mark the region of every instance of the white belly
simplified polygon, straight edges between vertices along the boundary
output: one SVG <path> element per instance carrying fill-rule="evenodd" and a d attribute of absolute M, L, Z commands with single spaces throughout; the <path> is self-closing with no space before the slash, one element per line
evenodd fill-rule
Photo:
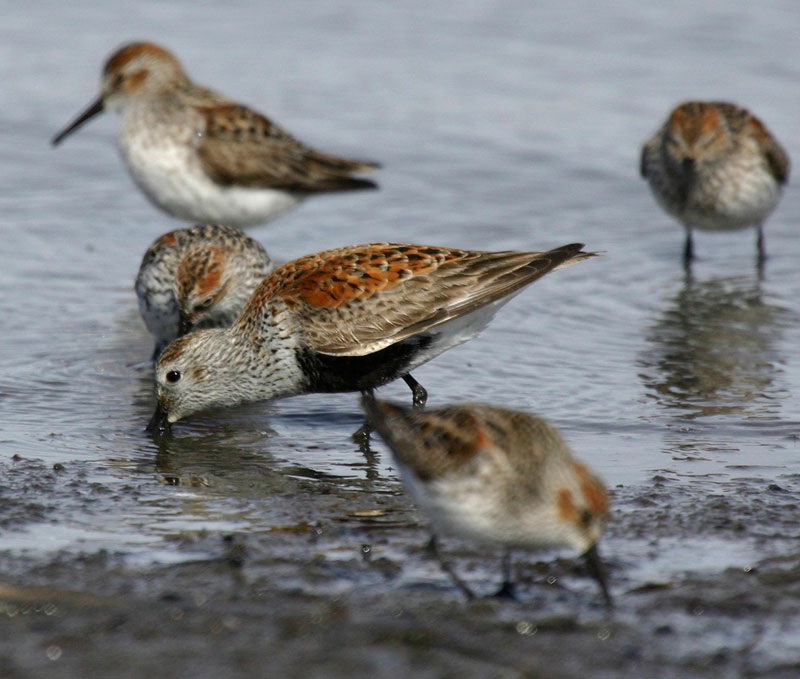
<path fill-rule="evenodd" d="M 445 351 L 469 340 L 480 334 L 500 308 L 525 289 L 524 287 L 514 293 L 479 308 L 465 315 L 453 319 L 424 333 L 432 337 L 430 344 L 416 354 L 406 368 L 408 372 L 437 356 Z"/>
<path fill-rule="evenodd" d="M 692 228 L 709 231 L 736 230 L 761 224 L 777 205 L 780 193 L 776 183 L 765 171 L 762 176 L 751 176 L 747 182 L 731 183 L 722 187 L 711 210 L 702 205 L 689 204 L 684 214 L 685 222 Z"/>
<path fill-rule="evenodd" d="M 119 137 L 119 149 L 123 160 L 135 183 L 154 204 L 174 217 L 193 222 L 218 223 L 236 227 L 245 227 L 265 222 L 295 207 L 300 201 L 300 197 L 284 190 L 220 186 L 213 182 L 202 169 L 191 144 L 192 130 L 188 127 L 142 125 L 124 115 Z"/>
<path fill-rule="evenodd" d="M 768 169 L 755 148 L 749 153 L 742 153 L 736 158 L 713 171 L 704 173 L 703 178 L 691 191 L 683 216 L 686 225 L 692 228 L 709 231 L 732 230 L 761 225 L 777 204 L 780 197 L 780 186 Z"/>

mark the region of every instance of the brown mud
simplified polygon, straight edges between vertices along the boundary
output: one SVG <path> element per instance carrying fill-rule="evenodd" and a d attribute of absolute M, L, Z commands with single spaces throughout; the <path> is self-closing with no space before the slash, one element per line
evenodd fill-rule
<path fill-rule="evenodd" d="M 795 538 L 800 499 L 800 475 L 785 476 L 773 483 L 747 478 L 732 481 L 719 493 L 657 475 L 648 484 L 613 488 L 615 512 L 601 546 L 617 606 L 607 614 L 594 583 L 571 556 L 516 555 L 517 601 L 483 598 L 467 604 L 425 551 L 427 531 L 396 480 L 311 479 L 266 467 L 238 492 L 279 509 L 283 521 L 262 532 L 177 532 L 169 541 L 180 562 L 165 565 L 132 566 L 129 558 L 107 551 L 53 554 L 44 558 L 5 551 L 0 557 L 0 676 L 16 679 L 45 676 L 152 677 L 565 677 L 796 677 L 800 671 L 800 549 Z M 60 510 L 97 512 L 97 505 L 114 501 L 114 491 L 86 481 L 87 471 L 78 463 L 49 469 L 36 461 L 18 458 L 4 462 L 3 528 L 12 528 L 32 521 L 57 522 Z M 445 540 L 445 548 L 461 574 L 487 596 L 499 583 L 499 557 L 466 544 Z M 756 558 L 742 568 L 699 567 L 691 555 L 705 542 L 709 551 L 745 544 Z M 225 479 L 182 474 L 174 469 L 160 476 L 165 485 L 205 489 L 223 483 Z M 671 558 L 669 579 L 648 577 L 648 563 Z M 675 549 L 684 541 L 692 550 Z"/>

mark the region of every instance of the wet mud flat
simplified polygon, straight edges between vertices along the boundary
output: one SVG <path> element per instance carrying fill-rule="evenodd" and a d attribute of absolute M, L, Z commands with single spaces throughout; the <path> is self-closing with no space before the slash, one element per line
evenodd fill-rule
<path fill-rule="evenodd" d="M 517 602 L 488 597 L 467 604 L 425 551 L 427 531 L 396 479 L 305 478 L 291 469 L 267 469 L 251 478 L 245 491 L 272 513 L 272 525 L 265 530 L 177 532 L 164 541 L 175 563 L 138 565 L 129 555 L 107 551 L 31 554 L 7 551 L 0 555 L 0 676 L 10 679 L 47 676 L 316 677 L 779 677 L 800 677 L 800 544 L 797 539 L 800 475 L 782 475 L 772 481 L 743 478 L 707 487 L 657 475 L 646 484 L 613 487 L 614 514 L 601 545 L 617 607 L 607 615 L 596 587 L 577 559 L 516 553 Z M 61 512 L 100 512 L 140 490 L 134 481 L 112 488 L 91 482 L 84 462 L 53 468 L 30 458 L 3 461 L 2 530 L 57 521 Z M 459 572 L 481 593 L 490 594 L 499 584 L 499 556 L 450 539 L 443 544 Z M 708 568 L 702 559 L 726 549 L 743 550 L 743 567 Z M 165 492 L 174 486 L 213 487 L 215 479 L 161 473 Z"/>

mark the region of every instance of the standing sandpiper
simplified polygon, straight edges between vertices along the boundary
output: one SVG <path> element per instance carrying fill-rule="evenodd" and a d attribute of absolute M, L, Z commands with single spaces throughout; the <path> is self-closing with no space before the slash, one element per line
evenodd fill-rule
<path fill-rule="evenodd" d="M 263 280 L 231 327 L 199 330 L 176 340 L 162 352 L 155 369 L 158 405 L 148 429 L 161 432 L 178 420 L 204 410 L 307 393 L 366 392 L 401 377 L 412 390 L 415 405 L 421 407 L 426 401 L 426 390 L 409 374 L 414 368 L 480 333 L 501 306 L 532 282 L 554 270 L 593 256 L 576 243 L 544 252 L 485 252 L 406 244 L 374 243 L 345 247 L 305 256 L 279 267 Z"/>
<path fill-rule="evenodd" d="M 346 159 L 322 153 L 299 142 L 264 116 L 190 80 L 177 59 L 168 50 L 148 42 L 128 44 L 113 54 L 105 64 L 100 97 L 52 140 L 54 146 L 93 117 L 106 110 L 119 111 L 122 117 L 117 141 L 123 159 L 135 183 L 154 204 L 171 215 L 184 220 L 244 227 L 263 223 L 296 206 L 303 199 L 315 193 L 377 188 L 374 182 L 351 174 L 376 168 L 376 163 Z"/>
<path fill-rule="evenodd" d="M 193 329 L 205 327 L 222 327 L 230 325 L 236 318 L 254 290 L 274 266 L 263 246 L 237 229 L 216 225 L 198 225 L 164 234 L 154 241 L 144 255 L 135 284 L 141 316 L 155 340 L 154 361 L 169 342 Z"/>
<path fill-rule="evenodd" d="M 369 420 L 391 450 L 406 488 L 431 521 L 433 533 L 432 544 L 444 569 L 469 599 L 475 595 L 439 554 L 436 539 L 439 533 L 453 535 L 505 550 L 503 561 L 503 585 L 496 595 L 513 596 L 510 557 L 510 548 L 571 547 L 584 556 L 591 575 L 597 580 L 607 605 L 612 606 L 596 545 L 604 529 L 608 512 L 606 489 L 587 467 L 573 458 L 558 431 L 542 419 L 527 413 L 474 404 L 451 406 L 434 410 L 418 411 L 364 397 L 363 402 Z"/>
<path fill-rule="evenodd" d="M 789 177 L 789 157 L 763 123 L 745 109 L 729 103 L 690 101 L 675 108 L 661 128 L 645 144 L 642 150 L 640 168 L 641 175 L 646 178 L 658 203 L 685 226 L 687 234 L 683 258 L 687 264 L 693 259 L 692 229 L 711 231 L 732 230 L 756 226 L 759 262 L 765 258 L 763 222 L 779 202 L 782 187 Z"/>

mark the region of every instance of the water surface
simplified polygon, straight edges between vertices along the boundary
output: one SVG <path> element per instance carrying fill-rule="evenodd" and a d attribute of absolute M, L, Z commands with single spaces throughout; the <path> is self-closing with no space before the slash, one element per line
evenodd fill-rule
<path fill-rule="evenodd" d="M 638 149 L 676 103 L 687 98 L 727 98 L 752 108 L 794 156 L 800 147 L 797 121 L 800 56 L 795 46 L 800 10 L 793 2 L 591 6 L 570 2 L 547 5 L 500 1 L 451 3 L 217 4 L 140 2 L 133 8 L 93 2 L 8 5 L 0 31 L 2 224 L 5 247 L 0 279 L 4 340 L 0 346 L 0 460 L 5 476 L 0 545 L 10 570 L 105 549 L 133 569 L 216 557 L 219 543 L 185 536 L 234 534 L 262 536 L 298 521 L 338 521 L 336 510 L 315 505 L 315 493 L 343 493 L 364 512 L 401 490 L 383 445 L 367 460 L 349 438 L 361 421 L 356 395 L 315 395 L 217 413 L 178 425 L 173 438 L 157 445 L 143 431 L 153 407 L 149 338 L 137 312 L 132 285 L 144 250 L 159 234 L 182 225 L 149 206 L 126 174 L 114 149 L 115 119 L 105 115 L 53 150 L 47 140 L 95 95 L 101 64 L 111 51 L 129 39 L 150 38 L 174 50 L 192 76 L 260 109 L 305 141 L 332 152 L 379 160 L 381 191 L 314 199 L 272 224 L 250 230 L 279 259 L 349 243 L 389 240 L 486 249 L 545 249 L 580 240 L 604 256 L 549 275 L 513 300 L 481 337 L 414 371 L 435 404 L 470 399 L 534 410 L 558 424 L 573 447 L 616 491 L 616 515 L 604 547 L 625 590 L 700 573 L 717 575 L 796 552 L 771 521 L 777 506 L 784 520 L 797 519 L 799 433 L 800 199 L 792 181 L 765 229 L 769 259 L 762 277 L 756 269 L 753 232 L 696 235 L 697 261 L 690 275 L 681 267 L 682 230 L 657 208 L 638 174 Z M 407 532 L 422 540 L 415 513 L 398 509 L 397 522 L 384 528 L 386 558 L 407 566 L 388 592 L 424 577 L 443 586 L 439 575 L 415 557 L 405 564 Z M 761 637 L 762 666 L 778 665 L 799 648 L 789 625 Z M 347 591 L 371 584 L 367 575 L 331 577 L 319 588 L 299 574 L 286 585 L 309 591 Z M 319 550 L 330 559 L 361 540 L 359 519 L 349 538 L 333 538 Z M 713 530 L 703 521 L 720 501 L 720 523 L 744 520 L 749 531 Z M 384 397 L 409 399 L 403 383 L 380 390 Z M 496 574 L 488 561 L 474 567 L 486 583 Z M 789 495 L 768 494 L 772 484 Z"/>

